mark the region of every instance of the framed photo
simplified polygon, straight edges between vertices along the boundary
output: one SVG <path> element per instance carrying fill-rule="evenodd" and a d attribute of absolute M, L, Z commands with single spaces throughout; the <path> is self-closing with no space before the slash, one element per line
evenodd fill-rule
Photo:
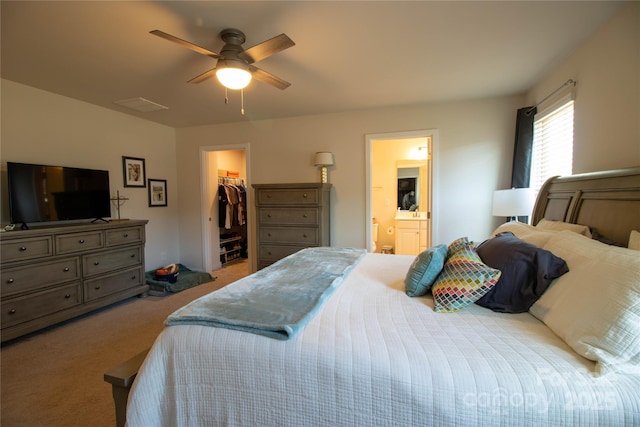
<path fill-rule="evenodd" d="M 146 187 L 145 168 L 145 160 L 141 158 L 128 157 L 124 156 L 122 157 L 123 165 L 124 187 Z"/>
<path fill-rule="evenodd" d="M 148 179 L 148 191 L 149 207 L 154 207 L 167 206 L 167 181 L 162 179 Z"/>

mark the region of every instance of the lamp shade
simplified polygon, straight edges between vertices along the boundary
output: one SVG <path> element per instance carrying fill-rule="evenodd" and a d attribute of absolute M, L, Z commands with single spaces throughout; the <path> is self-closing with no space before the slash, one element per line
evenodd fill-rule
<path fill-rule="evenodd" d="M 506 190 L 498 190 L 494 192 L 493 197 L 492 215 L 500 217 L 508 217 L 527 216 L 531 215 L 535 199 L 533 190 L 529 188 L 514 188 Z"/>
<path fill-rule="evenodd" d="M 315 154 L 315 158 L 314 162 L 315 166 L 330 166 L 334 164 L 333 154 L 330 152 L 318 152 Z"/>

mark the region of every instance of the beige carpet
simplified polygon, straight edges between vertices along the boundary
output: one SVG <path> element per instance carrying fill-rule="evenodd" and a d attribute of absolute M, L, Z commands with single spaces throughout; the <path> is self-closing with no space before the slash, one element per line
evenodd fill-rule
<path fill-rule="evenodd" d="M 110 384 L 103 381 L 103 375 L 106 371 L 151 346 L 163 327 L 163 322 L 168 315 L 188 302 L 242 277 L 249 273 L 247 260 L 224 267 L 212 273 L 216 280 L 178 293 L 161 297 L 133 298 L 77 319 L 4 345 L 0 351 L 1 377 L 1 404 L 0 421 L 2 426 L 57 427 L 110 427 L 115 426 L 115 415 Z"/>

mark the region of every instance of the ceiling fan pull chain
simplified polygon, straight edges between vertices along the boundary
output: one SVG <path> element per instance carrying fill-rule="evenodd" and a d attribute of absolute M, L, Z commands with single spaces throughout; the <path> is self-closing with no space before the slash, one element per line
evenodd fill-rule
<path fill-rule="evenodd" d="M 225 104 L 229 104 L 229 102 L 227 89 L 225 86 Z"/>
<path fill-rule="evenodd" d="M 243 89 L 241 89 L 241 114 L 244 115 L 245 113 L 244 106 L 244 102 Z"/>

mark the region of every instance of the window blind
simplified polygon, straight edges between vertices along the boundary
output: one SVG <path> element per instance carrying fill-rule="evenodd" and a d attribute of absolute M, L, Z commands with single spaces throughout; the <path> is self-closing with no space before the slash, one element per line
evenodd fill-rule
<path fill-rule="evenodd" d="M 537 193 L 546 180 L 552 176 L 572 174 L 573 146 L 573 111 L 574 102 L 571 97 L 563 99 L 561 103 L 555 103 L 555 109 L 547 109 L 536 115 L 534 123 L 534 131 L 530 187 Z"/>

